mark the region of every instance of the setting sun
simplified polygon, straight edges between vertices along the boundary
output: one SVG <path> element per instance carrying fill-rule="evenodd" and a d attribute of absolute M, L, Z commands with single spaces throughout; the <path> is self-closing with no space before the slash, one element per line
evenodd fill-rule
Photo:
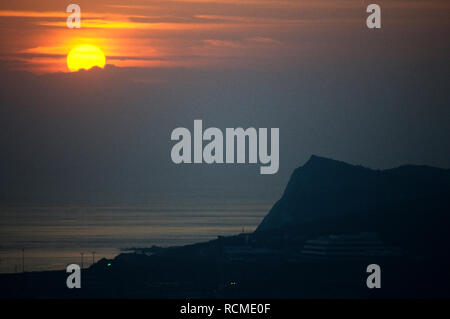
<path fill-rule="evenodd" d="M 74 72 L 79 70 L 83 69 L 87 70 L 95 66 L 103 68 L 105 66 L 106 60 L 105 56 L 101 49 L 93 45 L 87 44 L 77 46 L 70 51 L 67 57 L 67 65 L 70 71 Z"/>

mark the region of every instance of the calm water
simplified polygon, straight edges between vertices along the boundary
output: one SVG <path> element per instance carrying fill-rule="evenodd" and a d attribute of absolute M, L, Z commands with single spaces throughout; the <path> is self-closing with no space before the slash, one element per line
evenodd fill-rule
<path fill-rule="evenodd" d="M 253 231 L 270 209 L 271 203 L 241 203 L 237 204 L 227 203 L 214 203 L 201 206 L 192 204 L 155 204 L 137 207 L 17 207 L 0 209 L 0 273 L 22 272 L 22 249 L 24 249 L 24 261 L 25 271 L 64 269 L 67 264 L 74 263 L 81 264 L 81 253 L 83 253 L 83 267 L 89 267 L 93 260 L 93 252 L 95 252 L 95 260 L 105 257 L 111 258 L 118 254 L 121 248 L 182 245 L 213 239 L 220 235 L 229 235 L 241 233 L 243 229 L 247 231 Z"/>

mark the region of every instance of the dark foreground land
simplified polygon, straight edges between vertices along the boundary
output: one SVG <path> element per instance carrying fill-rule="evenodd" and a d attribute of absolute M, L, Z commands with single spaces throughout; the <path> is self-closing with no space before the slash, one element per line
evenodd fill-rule
<path fill-rule="evenodd" d="M 228 240 L 224 238 L 207 243 L 177 248 L 167 249 L 151 256 L 141 253 L 122 254 L 111 260 L 102 260 L 88 269 L 82 270 L 82 289 L 68 289 L 65 282 L 68 275 L 63 271 L 54 271 L 7 275 L 0 275 L 0 298 L 7 298 L 373 298 L 397 298 L 418 297 L 423 298 L 442 297 L 450 297 L 450 290 L 448 284 L 450 280 L 450 264 L 447 259 L 421 259 L 406 257 L 380 257 L 353 259 L 323 259 L 304 256 L 287 251 L 249 256 L 245 258 L 226 255 L 221 246 Z M 368 289 L 366 283 L 367 276 L 366 267 L 372 263 L 378 263 L 382 269 L 381 289 Z M 234 241 L 242 240 L 243 235 L 227 239 Z"/>

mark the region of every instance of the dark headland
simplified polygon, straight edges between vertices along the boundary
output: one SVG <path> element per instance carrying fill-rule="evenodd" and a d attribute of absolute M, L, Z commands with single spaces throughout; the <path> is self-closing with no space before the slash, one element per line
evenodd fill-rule
<path fill-rule="evenodd" d="M 82 288 L 69 290 L 66 286 L 66 271 L 53 271 L 0 275 L 0 297 L 13 298 L 218 298 L 226 297 L 245 298 L 361 298 L 450 297 L 450 254 L 449 250 L 450 170 L 423 166 L 408 165 L 386 170 L 374 170 L 312 155 L 305 164 L 294 171 L 281 199 L 277 201 L 255 232 L 228 237 L 221 237 L 208 242 L 179 247 L 162 248 L 154 247 L 121 254 L 112 260 L 103 259 L 87 269 L 82 270 Z M 366 285 L 366 266 L 374 263 L 380 265 L 382 272 L 382 289 L 368 289 Z"/>

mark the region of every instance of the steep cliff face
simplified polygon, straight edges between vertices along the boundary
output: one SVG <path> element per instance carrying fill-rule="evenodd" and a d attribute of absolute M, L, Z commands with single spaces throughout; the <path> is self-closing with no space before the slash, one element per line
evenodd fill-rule
<path fill-rule="evenodd" d="M 313 155 L 305 164 L 294 171 L 282 197 L 273 207 L 258 227 L 257 231 L 273 230 L 327 219 L 328 220 L 348 216 L 353 216 L 367 212 L 378 212 L 385 217 L 385 213 L 395 211 L 404 213 L 421 211 L 425 213 L 429 211 L 430 217 L 440 218 L 436 214 L 444 214 L 447 219 L 446 211 L 449 207 L 450 189 L 450 170 L 421 166 L 413 166 L 409 165 L 387 170 L 374 170 L 337 161 Z"/>

